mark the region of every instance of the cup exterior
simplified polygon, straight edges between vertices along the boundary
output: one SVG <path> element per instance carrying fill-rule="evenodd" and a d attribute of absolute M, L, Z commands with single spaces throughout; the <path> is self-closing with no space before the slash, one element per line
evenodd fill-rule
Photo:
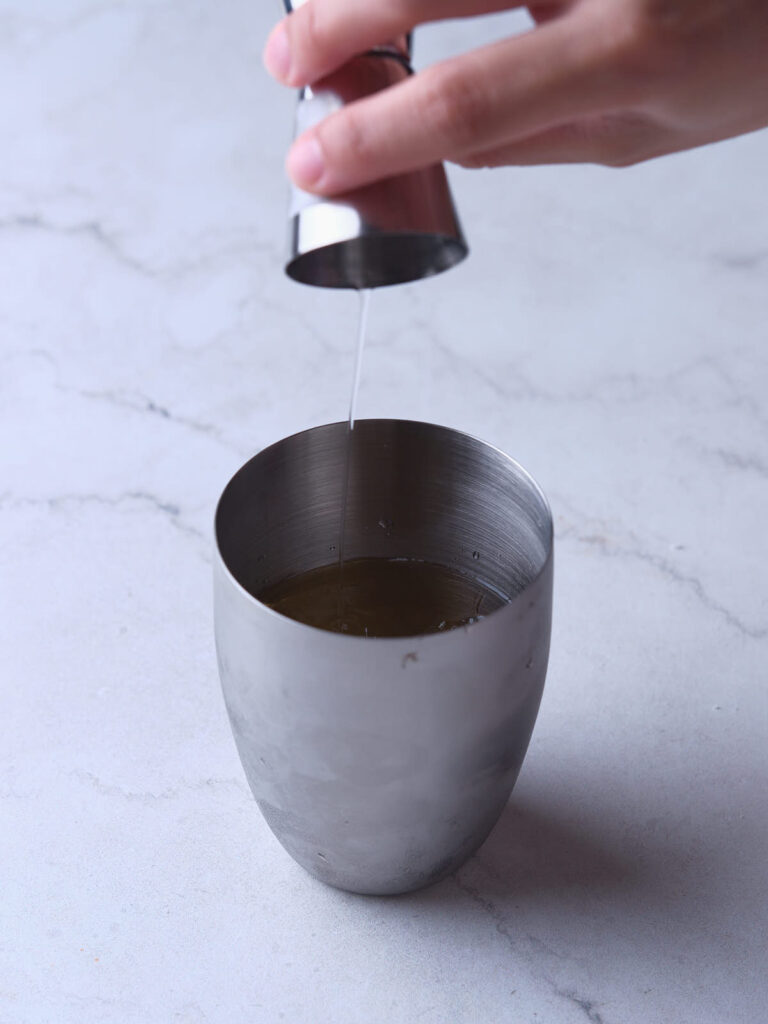
<path fill-rule="evenodd" d="M 539 573 L 509 603 L 478 622 L 449 631 L 416 637 L 371 639 L 324 631 L 288 619 L 259 602 L 234 578 L 218 548 L 214 556 L 214 599 L 216 647 L 225 702 L 242 764 L 264 818 L 286 851 L 311 874 L 334 887 L 365 894 L 397 894 L 429 885 L 459 867 L 484 841 L 505 806 L 525 756 L 542 695 L 549 651 L 552 608 L 553 559 L 551 545 Z"/>

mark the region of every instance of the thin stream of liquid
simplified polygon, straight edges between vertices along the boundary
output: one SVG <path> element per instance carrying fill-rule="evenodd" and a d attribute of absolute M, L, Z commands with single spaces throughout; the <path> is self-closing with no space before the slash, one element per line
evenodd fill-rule
<path fill-rule="evenodd" d="M 372 289 L 360 290 L 360 300 L 357 341 L 354 375 L 349 410 L 349 431 L 354 430 L 354 415 L 362 368 L 362 357 L 366 335 Z"/>
<path fill-rule="evenodd" d="M 363 350 L 366 336 L 371 294 L 370 288 L 359 292 L 360 300 L 355 364 L 352 389 L 350 399 L 347 434 L 344 480 L 339 531 L 338 554 L 339 577 L 338 582 L 338 611 L 341 619 L 343 608 L 343 570 L 345 527 L 351 464 L 351 445 L 354 426 L 355 410 L 361 375 Z"/>

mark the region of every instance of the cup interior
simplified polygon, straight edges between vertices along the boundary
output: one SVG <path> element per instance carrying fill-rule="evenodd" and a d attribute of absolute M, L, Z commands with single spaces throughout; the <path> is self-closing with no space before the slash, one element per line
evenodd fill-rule
<path fill-rule="evenodd" d="M 374 419 L 357 421 L 350 434 L 346 422 L 325 425 L 288 437 L 261 451 L 237 472 L 223 492 L 215 517 L 216 541 L 224 564 L 236 581 L 255 598 L 269 585 L 337 561 L 345 493 L 344 558 L 405 558 L 433 562 L 474 576 L 510 600 L 541 573 L 552 548 L 552 521 L 546 498 L 528 473 L 511 458 L 489 445 L 456 430 L 412 421 Z"/>

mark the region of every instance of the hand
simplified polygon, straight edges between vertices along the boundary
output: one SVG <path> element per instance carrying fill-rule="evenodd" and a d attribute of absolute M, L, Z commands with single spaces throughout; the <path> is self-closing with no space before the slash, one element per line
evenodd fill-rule
<path fill-rule="evenodd" d="M 296 140 L 287 158 L 288 173 L 300 187 L 319 194 L 335 194 L 382 177 L 448 159 L 469 167 L 576 162 L 591 162 L 619 167 L 745 133 L 768 125 L 768 0 L 537 0 L 529 7 L 537 25 L 532 30 L 429 67 L 396 86 L 345 107 Z M 265 63 L 273 75 L 286 85 L 298 87 L 318 80 L 356 54 L 410 31 L 420 22 L 471 15 L 521 6 L 510 0 L 310 0 L 275 27 L 265 49 Z"/>

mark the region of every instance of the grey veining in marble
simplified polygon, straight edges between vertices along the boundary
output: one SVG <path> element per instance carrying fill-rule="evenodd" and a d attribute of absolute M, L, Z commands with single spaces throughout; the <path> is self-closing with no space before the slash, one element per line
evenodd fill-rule
<path fill-rule="evenodd" d="M 539 479 L 553 504 L 557 536 L 554 634 L 547 688 L 528 756 L 508 809 L 480 853 L 454 877 L 407 899 L 361 899 L 322 887 L 287 859 L 254 808 L 231 739 L 217 680 L 211 625 L 211 527 L 214 503 L 227 478 L 254 451 L 284 435 L 347 413 L 358 305 L 348 296 L 301 288 L 282 277 L 286 184 L 281 169 L 295 102 L 262 74 L 259 54 L 275 10 L 243 0 L 8 0 L 0 5 L 0 678 L 0 1023 L 14 1024 L 229 1024 L 233 1021 L 422 1024 L 763 1024 L 768 993 L 765 968 L 768 817 L 768 270 L 765 132 L 623 172 L 579 167 L 451 173 L 472 257 L 443 277 L 374 295 L 358 415 L 425 419 L 472 432 L 511 453 Z M 451 21 L 417 35 L 417 65 L 523 21 L 519 14 L 462 25 Z"/>

